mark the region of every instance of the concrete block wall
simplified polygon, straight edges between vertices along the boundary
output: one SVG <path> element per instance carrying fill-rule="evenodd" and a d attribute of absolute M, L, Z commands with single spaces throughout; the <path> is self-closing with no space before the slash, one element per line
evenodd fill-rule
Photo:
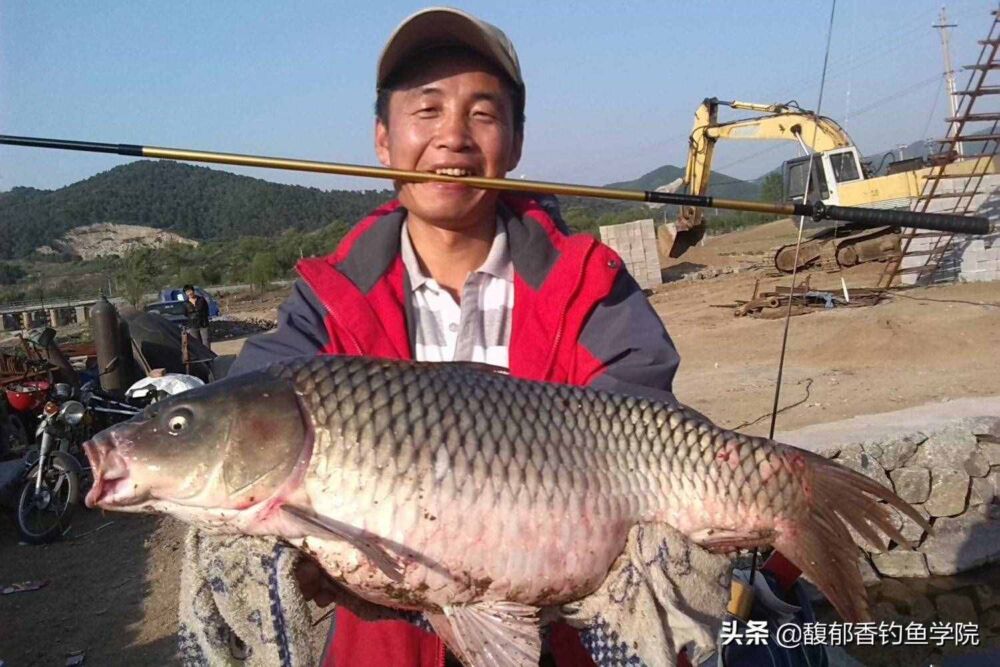
<path fill-rule="evenodd" d="M 972 208 L 979 215 L 986 215 L 993 223 L 993 232 L 985 236 L 975 237 L 958 235 L 952 239 L 948 250 L 934 274 L 921 278 L 921 284 L 930 284 L 961 281 L 966 282 L 995 281 L 1000 280 L 1000 194 L 997 190 L 1000 185 L 1000 175 L 987 175 L 979 186 L 981 193 L 973 197 Z M 914 238 L 910 244 L 909 251 L 929 251 L 940 237 Z M 964 178 L 941 182 L 937 192 L 960 192 L 967 186 Z M 929 212 L 952 212 L 956 199 L 934 200 L 928 208 Z M 927 256 L 905 257 L 902 266 L 907 267 L 923 265 Z M 916 284 L 916 274 L 902 274 L 901 284 L 910 285 Z"/>
<path fill-rule="evenodd" d="M 601 240 L 621 256 L 629 272 L 644 290 L 662 283 L 654 224 L 652 218 L 620 224 L 600 227 Z"/>

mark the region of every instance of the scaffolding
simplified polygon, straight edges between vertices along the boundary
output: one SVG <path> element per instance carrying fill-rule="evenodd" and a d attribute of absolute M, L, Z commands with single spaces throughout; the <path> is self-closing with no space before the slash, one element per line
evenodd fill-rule
<path fill-rule="evenodd" d="M 965 88 L 954 93 L 956 111 L 947 120 L 949 127 L 946 137 L 937 141 L 937 151 L 930 156 L 932 167 L 911 207 L 913 211 L 965 215 L 975 212 L 995 186 L 983 183 L 985 177 L 994 173 L 995 157 L 1000 147 L 1000 112 L 983 109 L 984 101 L 1000 99 L 992 96 L 1000 94 L 1000 85 L 990 79 L 990 74 L 1000 69 L 997 52 L 1000 47 L 1000 12 L 992 10 L 993 21 L 987 38 L 979 41 L 981 48 L 977 63 L 963 68 L 971 73 Z M 885 264 L 877 285 L 885 289 L 895 284 L 925 284 L 951 279 L 961 259 L 955 251 L 952 234 L 924 232 L 909 228 L 903 230 L 900 253 Z M 962 154 L 967 157 L 961 163 L 967 168 L 955 169 L 956 162 Z"/>

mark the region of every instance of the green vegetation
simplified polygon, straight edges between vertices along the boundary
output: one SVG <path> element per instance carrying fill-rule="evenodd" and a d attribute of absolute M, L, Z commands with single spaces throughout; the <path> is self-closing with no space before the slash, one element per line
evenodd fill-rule
<path fill-rule="evenodd" d="M 258 287 L 261 291 L 265 291 L 271 280 L 276 278 L 279 270 L 277 260 L 273 252 L 267 251 L 255 253 L 250 265 L 249 278 L 252 287 Z"/>
<path fill-rule="evenodd" d="M 154 251 L 148 248 L 141 248 L 126 255 L 120 265 L 118 277 L 127 299 L 134 306 L 140 305 L 144 294 L 155 288 L 154 281 L 157 275 L 157 263 L 154 257 Z"/>
<path fill-rule="evenodd" d="M 144 294 L 189 283 L 206 286 L 246 282 L 263 289 L 273 280 L 293 277 L 295 263 L 301 258 L 332 252 L 352 223 L 392 197 L 392 191 L 330 191 L 272 183 L 219 170 L 163 161 L 139 160 L 54 191 L 19 188 L 0 194 L 0 259 L 0 294 L 0 302 L 57 299 L 111 292 L 138 304 Z M 200 242 L 198 248 L 179 244 L 88 261 L 65 255 L 33 255 L 33 249 L 73 228 L 98 222 L 138 224 L 171 231 Z M 652 217 L 658 224 L 676 218 L 676 207 L 649 208 L 640 203 L 577 197 L 561 197 L 561 214 L 572 230 L 599 237 L 599 227 Z M 746 183 L 715 172 L 712 178 L 713 195 L 771 201 L 780 196 L 780 174 Z M 709 230 L 720 232 L 768 221 L 774 217 L 738 212 L 707 211 Z M 669 183 L 682 174 L 681 169 L 667 164 L 634 180 L 608 186 L 645 191 Z"/>
<path fill-rule="evenodd" d="M 761 183 L 760 196 L 760 201 L 775 203 L 781 202 L 783 198 L 783 178 L 781 172 L 772 172 L 765 176 Z"/>
<path fill-rule="evenodd" d="M 338 221 L 355 221 L 391 197 L 389 190 L 331 191 L 279 184 L 218 170 L 171 162 L 142 160 L 117 167 L 52 192 L 20 187 L 0 194 L 0 259 L 26 258 L 35 248 L 75 227 L 102 222 L 143 225 L 166 230 L 197 240 L 233 240 L 247 236 L 277 233 L 287 229 L 303 232 L 316 231 Z"/>
<path fill-rule="evenodd" d="M 7 285 L 15 284 L 26 277 L 26 273 L 22 267 L 17 264 L 11 263 L 0 263 L 0 284 Z"/>

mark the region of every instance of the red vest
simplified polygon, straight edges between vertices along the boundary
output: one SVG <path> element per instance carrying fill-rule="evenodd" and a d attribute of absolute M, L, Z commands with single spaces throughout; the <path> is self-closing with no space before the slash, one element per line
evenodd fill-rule
<path fill-rule="evenodd" d="M 509 359 L 510 374 L 521 378 L 586 386 L 603 371 L 603 365 L 576 341 L 589 314 L 609 293 L 623 263 L 613 251 L 587 235 L 566 236 L 533 200 L 505 196 L 503 201 L 526 226 L 538 226 L 544 234 L 528 247 L 516 247 L 514 234 L 509 234 L 515 270 L 515 291 Z M 388 268 L 365 292 L 339 269 L 350 256 L 375 257 L 386 249 L 374 246 L 370 232 L 379 219 L 400 207 L 394 200 L 355 226 L 330 256 L 300 261 L 297 270 L 326 308 L 325 326 L 330 339 L 324 353 L 412 359 L 404 305 L 404 267 L 400 256 L 382 259 Z M 334 638 L 323 667 L 387 667 L 443 667 L 445 647 L 438 637 L 403 621 L 364 622 L 342 607 L 336 611 Z M 594 665 L 574 630 L 562 624 L 553 626 L 549 642 L 558 667 L 581 667 Z M 540 252 L 555 258 L 540 284 L 532 285 L 538 278 L 517 274 L 518 264 L 537 266 Z"/>

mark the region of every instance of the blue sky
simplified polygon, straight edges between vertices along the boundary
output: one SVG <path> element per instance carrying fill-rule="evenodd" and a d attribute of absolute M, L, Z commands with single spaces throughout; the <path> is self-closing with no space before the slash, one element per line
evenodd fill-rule
<path fill-rule="evenodd" d="M 48 2 L 0 0 L 0 133 L 260 154 L 375 165 L 371 144 L 374 65 L 385 39 L 402 18 L 426 4 L 399 0 L 383 2 L 294 1 Z M 633 178 L 664 163 L 683 164 L 693 111 L 708 96 L 759 102 L 795 100 L 808 109 L 816 107 L 830 5 L 828 0 L 549 2 L 455 2 L 502 28 L 517 46 L 528 87 L 526 139 L 523 162 L 513 174 L 533 179 L 596 184 Z M 939 81 L 943 65 L 938 32 L 932 28 L 943 0 L 838 0 L 822 113 L 843 123 L 864 154 L 944 133 L 947 103 Z M 126 162 L 125 158 L 2 146 L 0 150 L 0 192 L 18 186 L 57 188 Z M 990 25 L 991 0 L 947 0 L 955 66 L 974 63 Z M 728 143 L 718 149 L 714 167 L 739 178 L 753 178 L 795 154 L 793 145 Z M 233 168 L 236 172 L 276 181 L 328 188 L 382 188 L 382 181 Z M 960 89 L 968 74 L 959 72 Z"/>

